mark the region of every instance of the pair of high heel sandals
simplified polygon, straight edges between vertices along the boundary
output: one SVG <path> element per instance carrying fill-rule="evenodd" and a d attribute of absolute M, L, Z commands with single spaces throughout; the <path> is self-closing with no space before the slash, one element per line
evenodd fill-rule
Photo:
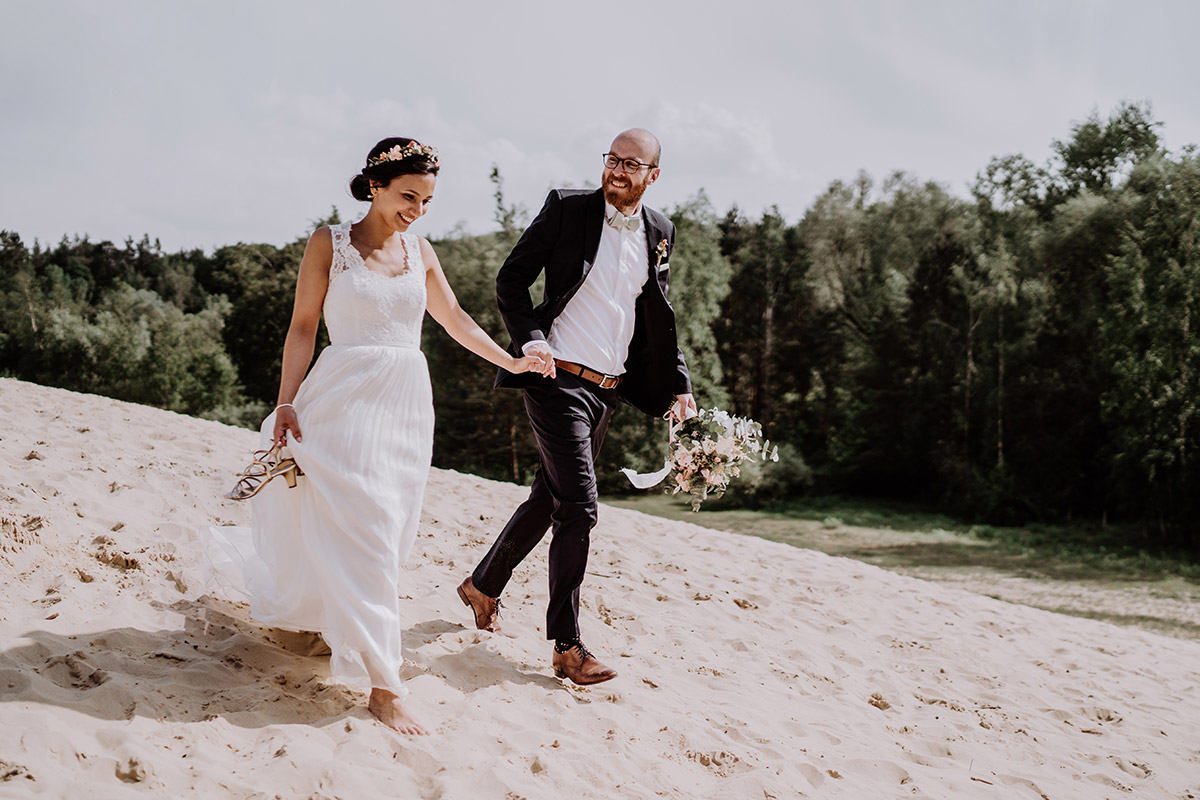
<path fill-rule="evenodd" d="M 268 450 L 259 450 L 254 453 L 252 462 L 240 474 L 234 488 L 224 496 L 232 500 L 246 500 L 255 496 L 274 478 L 282 476 L 290 489 L 297 487 L 297 478 L 304 474 L 300 467 L 290 455 L 285 456 L 283 445 L 277 444 Z"/>

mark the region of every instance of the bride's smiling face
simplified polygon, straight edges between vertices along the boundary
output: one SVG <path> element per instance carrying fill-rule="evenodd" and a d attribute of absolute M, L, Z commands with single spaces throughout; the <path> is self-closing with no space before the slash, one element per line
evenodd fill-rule
<path fill-rule="evenodd" d="M 389 225 L 402 232 L 407 230 L 410 225 L 426 213 L 436 185 L 436 176 L 431 174 L 405 174 L 392 179 L 386 187 L 378 187 L 373 196 L 372 203 L 373 208 L 380 213 Z"/>

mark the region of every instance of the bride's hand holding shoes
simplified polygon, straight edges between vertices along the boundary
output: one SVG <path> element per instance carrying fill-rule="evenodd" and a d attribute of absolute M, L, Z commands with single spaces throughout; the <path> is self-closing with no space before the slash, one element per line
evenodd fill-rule
<path fill-rule="evenodd" d="M 275 418 L 272 446 L 287 446 L 289 436 L 297 441 L 303 441 L 302 435 L 295 408 L 289 403 L 283 403 L 275 408 Z"/>

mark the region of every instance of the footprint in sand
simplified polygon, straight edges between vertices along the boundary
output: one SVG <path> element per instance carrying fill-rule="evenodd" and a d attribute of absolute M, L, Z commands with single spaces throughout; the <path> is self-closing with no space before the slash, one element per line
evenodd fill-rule
<path fill-rule="evenodd" d="M 0 760 L 0 783 L 23 780 L 34 781 L 36 780 L 34 776 L 25 766 L 7 761 Z"/>
<path fill-rule="evenodd" d="M 115 540 L 107 536 L 103 535 L 93 539 L 92 543 L 95 547 L 93 555 L 99 562 L 106 564 L 122 571 L 141 569 L 140 560 L 130 553 L 119 549 L 116 545 Z"/>
<path fill-rule="evenodd" d="M 685 754 L 688 759 L 700 764 L 721 777 L 727 777 L 754 768 L 736 755 L 726 751 L 713 751 L 701 752 L 689 750 Z"/>
<path fill-rule="evenodd" d="M 1139 779 L 1143 779 L 1147 778 L 1151 775 L 1152 771 L 1150 767 L 1144 763 L 1128 761 L 1117 756 L 1109 756 L 1109 761 L 1113 763 L 1118 769 L 1130 776 Z"/>
<path fill-rule="evenodd" d="M 38 672 L 60 686 L 84 691 L 97 687 L 109 680 L 108 673 L 88 663 L 82 650 L 69 654 L 51 657 Z"/>
<path fill-rule="evenodd" d="M 115 776 L 124 783 L 139 783 L 144 781 L 149 777 L 150 773 L 146 766 L 136 757 L 131 757 L 123 763 L 118 762 L 115 771 Z"/>
<path fill-rule="evenodd" d="M 1117 712 L 1107 708 L 1099 707 L 1085 707 L 1079 709 L 1079 714 L 1102 724 L 1106 723 L 1115 725 L 1123 722 L 1123 717 Z"/>
<path fill-rule="evenodd" d="M 0 519 L 0 552 L 11 552 L 15 553 L 27 546 L 39 544 L 40 536 L 38 532 L 45 524 L 44 517 L 27 515 L 20 521 L 6 517 Z"/>

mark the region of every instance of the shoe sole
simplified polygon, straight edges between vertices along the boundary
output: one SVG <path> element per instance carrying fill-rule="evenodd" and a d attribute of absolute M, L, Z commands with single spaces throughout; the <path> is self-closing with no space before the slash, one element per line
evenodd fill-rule
<path fill-rule="evenodd" d="M 616 673 L 599 679 L 582 683 L 571 678 L 563 671 L 555 668 L 554 673 L 557 678 L 571 680 L 572 683 L 581 686 L 588 686 L 603 683 L 609 681 L 619 676 Z"/>

